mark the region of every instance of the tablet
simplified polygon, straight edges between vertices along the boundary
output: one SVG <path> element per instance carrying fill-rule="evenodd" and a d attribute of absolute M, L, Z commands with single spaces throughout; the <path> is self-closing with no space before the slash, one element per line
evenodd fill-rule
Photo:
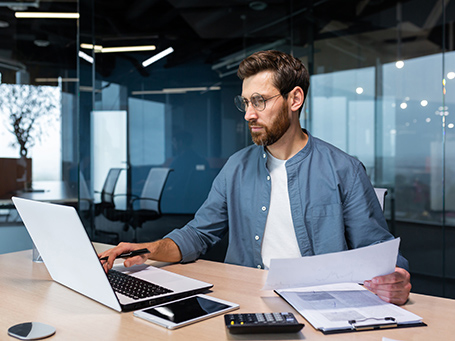
<path fill-rule="evenodd" d="M 133 312 L 135 316 L 144 319 L 170 329 L 175 329 L 214 316 L 234 310 L 239 308 L 239 305 L 234 303 L 215 298 L 201 294 L 170 302 Z"/>

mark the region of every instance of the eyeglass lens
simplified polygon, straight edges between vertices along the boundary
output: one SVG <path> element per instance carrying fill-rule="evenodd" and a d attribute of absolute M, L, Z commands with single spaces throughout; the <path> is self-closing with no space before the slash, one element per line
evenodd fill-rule
<path fill-rule="evenodd" d="M 258 110 L 260 110 L 260 111 L 265 109 L 265 101 L 262 95 L 256 93 L 251 96 L 250 100 L 247 99 L 241 96 L 236 96 L 234 100 L 235 104 L 239 111 L 246 112 L 249 102 Z"/>

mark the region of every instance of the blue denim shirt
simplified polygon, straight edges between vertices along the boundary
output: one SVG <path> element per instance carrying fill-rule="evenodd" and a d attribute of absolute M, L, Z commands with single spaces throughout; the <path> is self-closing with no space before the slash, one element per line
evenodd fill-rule
<path fill-rule="evenodd" d="M 301 255 L 306 256 L 335 252 L 366 246 L 395 238 L 389 233 L 386 221 L 370 181 L 361 162 L 333 146 L 311 135 L 305 130 L 308 137 L 307 145 L 286 163 L 291 211 L 295 231 Z M 207 199 L 196 213 L 195 218 L 182 228 L 173 231 L 164 237 L 172 239 L 179 246 L 182 256 L 182 262 L 188 262 L 196 259 L 214 245 L 229 231 L 229 242 L 225 262 L 239 265 L 262 268 L 261 246 L 270 202 L 271 190 L 271 180 L 266 166 L 267 154 L 263 147 L 252 145 L 241 150 L 231 156 L 214 181 Z M 396 265 L 408 269 L 407 260 L 400 256 Z"/>

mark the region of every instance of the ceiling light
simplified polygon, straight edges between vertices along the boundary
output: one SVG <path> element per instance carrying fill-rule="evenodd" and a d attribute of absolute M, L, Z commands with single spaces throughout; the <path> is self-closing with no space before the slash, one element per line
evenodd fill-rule
<path fill-rule="evenodd" d="M 49 40 L 43 39 L 35 39 L 34 42 L 35 45 L 39 47 L 46 47 L 50 45 L 50 44 Z"/>
<path fill-rule="evenodd" d="M 96 45 L 84 43 L 80 43 L 80 48 L 84 49 L 95 50 L 95 53 L 106 53 L 127 52 L 148 51 L 154 50 L 156 49 L 156 45 L 146 45 L 134 46 L 112 47 L 104 47 L 101 45 Z"/>
<path fill-rule="evenodd" d="M 150 90 L 136 91 L 132 91 L 132 95 L 142 95 L 163 94 L 182 94 L 188 92 L 193 92 L 197 91 L 201 92 L 210 91 L 214 91 L 221 90 L 221 86 L 212 86 L 208 87 L 198 87 L 176 88 L 165 88 L 161 90 Z"/>
<path fill-rule="evenodd" d="M 449 123 L 448 126 L 448 128 L 452 129 L 453 127 L 454 129 L 454 124 L 453 123 Z"/>
<path fill-rule="evenodd" d="M 249 3 L 249 7 L 254 10 L 256 11 L 260 11 L 264 10 L 269 6 L 263 1 L 253 1 Z"/>
<path fill-rule="evenodd" d="M 81 45 L 80 43 L 80 48 L 87 49 L 91 49 L 89 50 L 95 49 L 95 52 L 101 52 L 103 47 L 104 46 L 99 45 L 95 45 L 83 43 Z"/>
<path fill-rule="evenodd" d="M 420 103 L 422 107 L 424 107 L 428 105 L 428 101 L 426 100 L 422 100 Z"/>
<path fill-rule="evenodd" d="M 455 78 L 455 72 L 450 72 L 447 74 L 447 78 L 451 80 Z"/>
<path fill-rule="evenodd" d="M 222 89 L 218 86 L 214 86 L 210 87 L 197 87 L 177 88 L 163 88 L 162 92 L 167 93 L 185 92 L 198 91 L 208 91 L 218 90 Z"/>
<path fill-rule="evenodd" d="M 396 68 L 400 69 L 404 67 L 404 62 L 402 60 L 398 60 L 400 61 L 397 61 L 395 65 L 396 65 Z"/>
<path fill-rule="evenodd" d="M 92 64 L 93 64 L 94 61 L 93 57 L 89 56 L 89 55 L 82 51 L 79 51 L 78 56 L 79 54 L 79 57 L 83 59 Z"/>
<path fill-rule="evenodd" d="M 95 89 L 94 91 L 93 87 L 89 86 L 85 86 L 81 85 L 79 88 L 80 91 L 83 92 L 89 92 L 100 93 L 103 91 L 100 89 Z"/>
<path fill-rule="evenodd" d="M 356 90 L 357 95 L 358 94 L 362 94 L 364 90 L 362 87 L 357 87 Z"/>
<path fill-rule="evenodd" d="M 436 112 L 435 110 L 435 115 L 442 116 L 448 116 L 449 114 L 448 110 L 448 106 L 443 106 L 445 107 L 440 106 Z"/>
<path fill-rule="evenodd" d="M 407 103 L 403 102 L 400 104 L 400 108 L 402 109 L 406 109 L 407 107 Z"/>
<path fill-rule="evenodd" d="M 62 81 L 63 82 L 77 82 L 80 80 L 77 78 L 35 78 L 35 82 L 40 83 L 50 83 Z"/>
<path fill-rule="evenodd" d="M 57 19 L 79 19 L 80 16 L 79 13 L 74 13 L 66 12 L 68 13 L 48 12 L 15 12 L 15 17 L 18 18 L 36 18 Z"/>
<path fill-rule="evenodd" d="M 2 20 L 0 20 L 0 28 L 6 28 L 10 26 L 11 25 L 7 22 Z"/>
<path fill-rule="evenodd" d="M 142 65 L 144 68 L 155 62 L 164 57 L 174 52 L 174 48 L 170 47 L 165 50 L 144 61 L 142 64 Z"/>
<path fill-rule="evenodd" d="M 124 52 L 145 51 L 155 50 L 157 46 L 153 45 L 146 45 L 142 46 L 135 46 L 115 47 L 102 47 L 101 52 L 101 53 L 105 53 Z"/>

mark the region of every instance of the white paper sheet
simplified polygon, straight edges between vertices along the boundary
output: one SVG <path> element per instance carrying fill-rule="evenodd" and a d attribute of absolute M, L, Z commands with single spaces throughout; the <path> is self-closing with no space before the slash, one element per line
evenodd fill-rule
<path fill-rule="evenodd" d="M 272 259 L 266 282 L 263 290 L 267 290 L 291 288 L 348 282 L 361 283 L 374 277 L 389 274 L 395 271 L 400 238 L 362 248 L 328 254 L 288 259 Z"/>

